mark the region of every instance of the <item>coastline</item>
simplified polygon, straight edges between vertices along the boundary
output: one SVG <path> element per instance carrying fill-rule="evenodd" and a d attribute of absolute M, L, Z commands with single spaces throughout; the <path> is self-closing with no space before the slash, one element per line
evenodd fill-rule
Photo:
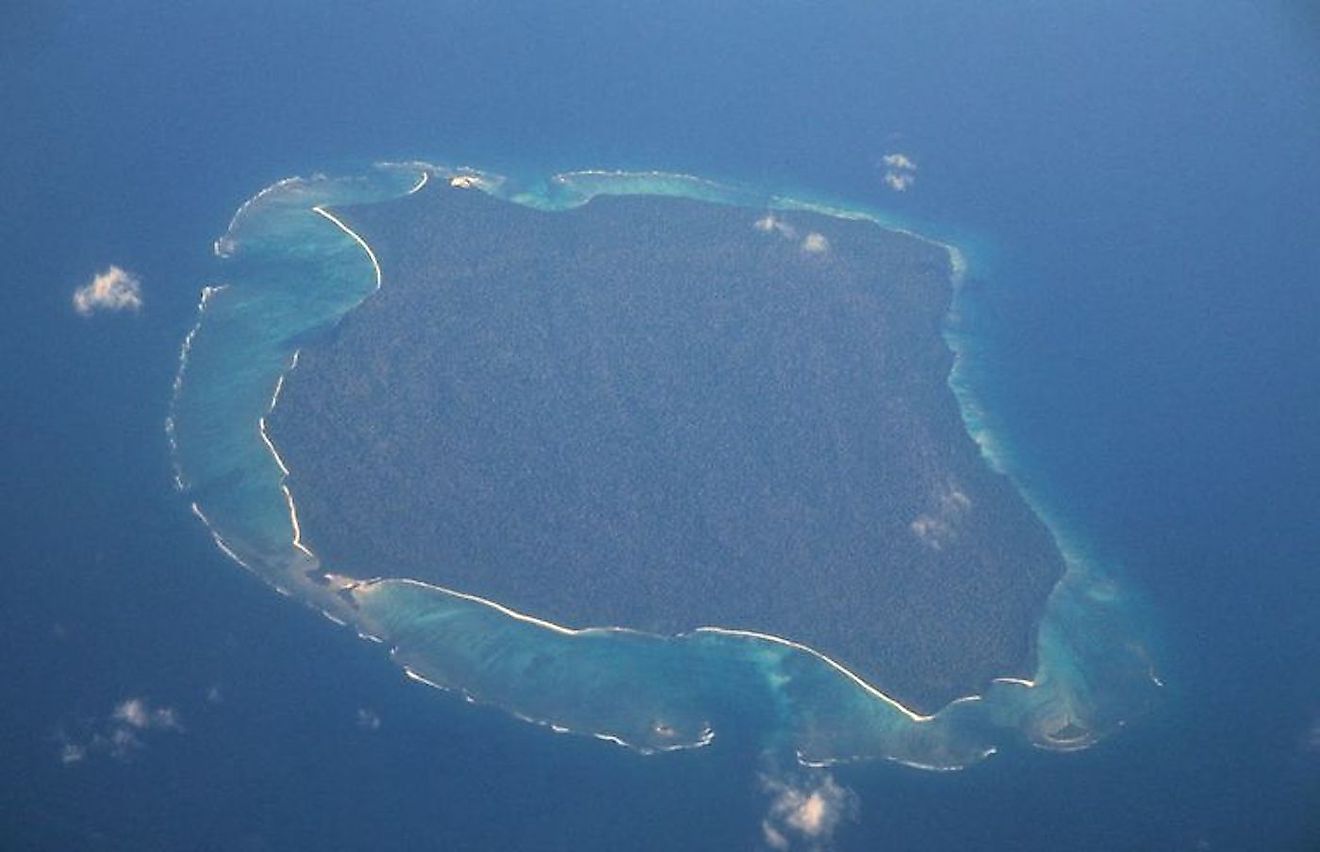
<path fill-rule="evenodd" d="M 305 555 L 315 560 L 317 556 L 302 542 L 302 533 L 296 504 L 287 482 L 291 472 L 268 433 L 267 418 L 277 405 L 283 389 L 286 375 L 297 367 L 301 350 L 295 350 L 285 371 L 279 375 L 265 414 L 258 421 L 258 431 L 261 439 L 281 472 L 280 487 L 288 507 L 290 524 L 292 529 L 292 546 Z"/>
<path fill-rule="evenodd" d="M 362 247 L 373 267 L 375 275 L 375 289 L 379 290 L 382 284 L 383 278 L 381 267 L 374 251 L 366 241 L 334 214 L 328 211 L 324 205 L 316 205 L 311 208 L 312 211 L 333 223 Z M 415 192 L 424 185 L 426 181 L 419 181 L 418 185 L 408 194 Z"/>
<path fill-rule="evenodd" d="M 985 698 L 985 693 L 962 696 L 929 715 L 915 712 L 842 665 L 810 647 L 772 634 L 707 626 L 676 637 L 705 633 L 740 637 L 805 653 L 824 663 L 914 725 L 934 721 L 952 707 Z M 461 600 L 479 604 L 512 619 L 565 637 L 617 632 L 662 638 L 673 638 L 620 627 L 589 627 L 574 629 L 514 610 L 498 602 L 410 578 L 376 578 L 351 582 L 352 594 L 370 594 L 372 589 L 388 583 L 419 586 Z M 967 258 L 957 246 L 888 223 L 871 213 L 775 196 L 767 206 L 771 209 L 809 210 L 840 218 L 869 221 L 879 227 L 913 237 L 944 249 L 950 261 L 950 282 L 954 292 L 948 313 L 956 312 L 959 290 L 968 268 Z M 266 430 L 266 416 L 258 418 L 258 432 L 266 450 L 280 474 L 278 483 L 288 510 L 293 548 L 319 566 L 315 554 L 302 543 L 295 498 L 287 483 L 289 469 Z M 573 175 L 587 175 L 596 178 L 685 181 L 719 192 L 723 188 L 719 184 L 690 176 L 653 173 L 573 172 L 551 178 L 556 184 L 570 186 Z M 322 203 L 309 208 L 336 226 L 359 246 L 372 265 L 375 281 L 373 292 L 383 287 L 383 274 L 376 253 L 366 241 Z M 964 393 L 954 388 L 964 425 L 988 462 L 998 471 L 1003 472 L 969 416 Z M 449 171 L 453 182 L 490 192 L 504 182 L 499 178 L 489 178 L 475 170 Z M 1043 654 L 1036 653 L 1036 676 L 1031 679 L 1012 677 L 995 678 L 991 683 L 1031 690 L 1045 682 L 1042 672 L 1047 665 Z M 180 356 L 180 367 L 176 380 L 176 398 L 180 390 L 192 339 L 203 320 L 202 313 L 209 297 L 204 290 L 198 321 L 186 340 Z M 297 366 L 297 350 L 278 374 L 266 410 L 267 415 L 277 406 L 286 374 Z M 946 333 L 945 340 L 955 359 L 947 381 L 953 388 L 966 354 Z M 194 505 L 194 513 L 208 526 L 219 547 L 239 564 L 252 569 L 221 538 L 205 515 Z M 231 231 L 255 201 L 299 179 L 289 178 L 267 188 L 241 207 L 231 223 Z M 1066 568 L 1051 594 L 1051 600 L 1076 570 L 1075 559 L 1060 546 Z M 421 176 L 405 194 L 416 193 L 426 185 L 432 173 L 443 175 L 446 171 L 429 165 L 421 168 Z M 312 589 L 309 603 L 340 625 L 346 623 L 315 603 L 325 588 Z M 1030 500 L 1030 509 L 1041 519 L 1059 545 L 1055 527 Z M 1046 737 L 1030 736 L 1035 744 L 1048 748 L 1061 748 Z M 166 422 L 175 454 L 178 446 L 173 443 L 174 419 Z M 1045 613 L 1035 643 L 1043 642 Z M 361 637 L 379 642 L 379 637 L 358 631 Z M 410 677 L 435 685 L 405 668 Z M 331 577 L 330 573 L 318 567 L 323 579 Z M 266 577 L 283 595 L 289 593 Z M 1023 497 L 1027 496 L 1014 480 L 1013 485 Z M 627 189 L 618 194 L 637 194 Z M 992 746 L 984 756 L 995 753 Z M 588 194 L 579 204 L 594 196 Z M 516 709 L 504 708 L 517 715 Z"/>

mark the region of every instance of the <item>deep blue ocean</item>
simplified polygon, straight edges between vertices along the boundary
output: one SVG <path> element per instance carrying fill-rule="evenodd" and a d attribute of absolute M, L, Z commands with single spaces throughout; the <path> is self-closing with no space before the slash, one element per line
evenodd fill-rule
<path fill-rule="evenodd" d="M 974 250 L 980 397 L 1024 488 L 1113 566 L 1139 605 L 1164 687 L 1162 704 L 1094 748 L 1069 755 L 1011 748 L 966 771 L 936 774 L 879 762 L 830 769 L 850 803 L 827 849 L 1299 850 L 1320 848 L 1320 118 L 1320 12 L 1309 2 L 1125 3 L 311 3 L 71 4 L 18 0 L 0 12 L 0 238 L 6 259 L 0 296 L 0 581 L 0 849 L 410 849 L 735 850 L 764 848 L 771 779 L 818 785 L 819 778 L 761 753 L 756 712 L 706 750 L 647 758 L 593 739 L 560 736 L 410 683 L 372 646 L 275 594 L 224 558 L 174 488 L 163 426 L 180 346 L 215 267 L 211 247 L 243 200 L 285 175 L 354 171 L 375 160 L 420 158 L 528 177 L 581 168 L 660 169 L 866 205 Z M 73 289 L 113 263 L 141 277 L 142 311 L 82 318 L 70 306 Z M 915 182 L 902 194 L 886 187 L 884 155 L 898 150 L 916 160 Z M 112 717 L 131 698 L 156 715 L 138 727 Z"/>

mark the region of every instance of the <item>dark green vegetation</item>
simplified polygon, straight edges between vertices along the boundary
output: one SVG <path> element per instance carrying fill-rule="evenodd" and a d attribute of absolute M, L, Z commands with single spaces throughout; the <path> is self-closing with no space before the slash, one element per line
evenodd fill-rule
<path fill-rule="evenodd" d="M 772 226 L 749 209 L 658 197 L 599 198 L 571 212 L 538 212 L 472 191 L 440 186 L 397 201 L 340 211 L 380 257 L 386 285 L 343 321 L 331 339 L 307 348 L 272 418 L 273 435 L 290 467 L 305 538 L 332 570 L 359 576 L 409 576 L 494 600 L 569 626 L 620 625 L 668 633 L 709 625 L 769 632 L 812 646 L 916 709 L 932 710 L 998 676 L 1031 674 L 1036 620 L 1063 563 L 1047 531 L 1005 478 L 990 471 L 966 432 L 946 381 L 953 359 L 939 332 L 951 295 L 947 255 L 933 245 L 862 222 L 792 212 Z"/>

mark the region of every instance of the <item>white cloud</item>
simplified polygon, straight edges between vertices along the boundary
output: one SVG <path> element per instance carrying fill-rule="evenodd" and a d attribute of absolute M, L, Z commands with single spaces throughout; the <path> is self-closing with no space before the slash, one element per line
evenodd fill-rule
<path fill-rule="evenodd" d="M 803 239 L 802 246 L 803 251 L 810 253 L 824 253 L 828 251 L 830 247 L 829 242 L 825 236 L 817 232 L 811 232 Z"/>
<path fill-rule="evenodd" d="M 777 233 L 787 239 L 796 239 L 797 231 L 793 226 L 782 219 L 769 212 L 765 216 L 755 221 L 753 225 L 756 229 L 766 233 Z"/>
<path fill-rule="evenodd" d="M 796 240 L 798 236 L 798 229 L 772 212 L 767 212 L 764 216 L 753 222 L 753 227 L 764 233 L 771 234 L 777 234 L 787 240 Z M 827 252 L 830 247 L 829 241 L 824 235 L 817 232 L 810 232 L 801 240 L 801 247 L 804 252 L 815 254 Z"/>
<path fill-rule="evenodd" d="M 64 742 L 61 747 L 60 758 L 62 764 L 69 765 L 80 762 L 86 758 L 86 749 L 84 746 L 69 742 Z"/>
<path fill-rule="evenodd" d="M 113 729 L 106 735 L 97 735 L 93 738 L 91 746 L 94 750 L 107 752 L 115 759 L 124 760 L 143 747 L 143 743 L 133 731 L 127 728 L 119 727 Z"/>
<path fill-rule="evenodd" d="M 144 736 L 155 731 L 182 732 L 183 728 L 176 710 L 170 707 L 154 705 L 146 698 L 132 697 L 117 704 L 106 719 L 79 739 L 73 739 L 62 732 L 58 735 L 61 746 L 59 760 L 66 766 L 79 763 L 93 755 L 106 755 L 117 760 L 126 760 L 145 746 Z"/>
<path fill-rule="evenodd" d="M 356 722 L 359 728 L 371 731 L 375 731 L 380 729 L 382 721 L 379 715 L 369 708 L 359 708 L 356 713 Z"/>
<path fill-rule="evenodd" d="M 895 169 L 914 172 L 918 169 L 916 163 L 906 155 L 901 153 L 893 153 L 884 156 L 882 159 L 885 165 Z"/>
<path fill-rule="evenodd" d="M 895 191 L 900 192 L 904 192 L 914 184 L 916 178 L 912 175 L 890 171 L 887 171 L 883 178 L 885 184 Z"/>
<path fill-rule="evenodd" d="M 89 283 L 75 290 L 73 297 L 73 304 L 76 311 L 83 316 L 89 316 L 98 311 L 107 311 L 140 310 L 143 303 L 140 280 L 134 275 L 112 264 L 105 271 L 94 276 Z"/>
<path fill-rule="evenodd" d="M 1303 750 L 1312 753 L 1320 753 L 1320 717 L 1317 717 L 1304 734 L 1301 741 Z"/>
<path fill-rule="evenodd" d="M 825 849 L 841 821 L 856 816 L 856 798 L 853 793 L 840 785 L 828 773 L 796 782 L 768 777 L 762 777 L 762 786 L 772 797 L 768 812 L 761 825 L 763 839 L 769 848 L 783 852 L 795 847 L 816 850 Z"/>
<path fill-rule="evenodd" d="M 926 544 L 936 550 L 941 550 L 944 545 L 955 536 L 958 523 L 963 515 L 971 509 L 972 500 L 954 484 L 949 484 L 937 496 L 934 506 L 928 511 L 917 516 L 910 524 L 911 531 Z"/>
<path fill-rule="evenodd" d="M 164 730 L 181 730 L 176 711 L 169 707 L 154 707 L 145 698 L 129 698 L 116 706 L 111 716 L 112 720 L 134 729 L 143 730 L 159 729 Z"/>
<path fill-rule="evenodd" d="M 883 177 L 883 182 L 891 189 L 897 192 L 904 192 L 915 183 L 918 167 L 915 161 L 906 154 L 895 152 L 887 154 L 882 157 L 882 162 L 886 168 Z"/>

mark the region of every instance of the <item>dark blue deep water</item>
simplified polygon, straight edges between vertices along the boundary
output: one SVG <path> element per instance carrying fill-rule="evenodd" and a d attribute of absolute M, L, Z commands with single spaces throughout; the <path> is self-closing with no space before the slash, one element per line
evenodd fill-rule
<path fill-rule="evenodd" d="M 704 751 L 647 759 L 594 740 L 558 736 L 411 684 L 374 648 L 277 596 L 222 557 L 173 489 L 163 427 L 179 347 L 212 268 L 211 245 L 243 199 L 285 175 L 356 170 L 370 160 L 423 158 L 528 176 L 579 168 L 660 169 L 866 204 L 977 248 L 976 329 L 986 347 L 978 390 L 1026 488 L 1121 571 L 1125 588 L 1140 599 L 1165 687 L 1163 705 L 1090 751 L 1063 755 L 1014 748 L 962 773 L 935 774 L 879 763 L 831 770 L 853 802 L 828 844 L 841 849 L 1320 849 L 1320 527 L 1320 16 L 1309 3 L 688 3 L 327 3 L 67 4 L 20 0 L 0 11 L 0 364 L 0 679 L 0 849 L 758 849 L 772 795 L 766 777 L 809 787 L 823 781 L 760 754 L 754 716 Z M 146 304 L 140 313 L 79 318 L 69 303 L 73 289 L 113 262 L 140 275 Z M 917 161 L 916 182 L 902 195 L 885 188 L 882 156 L 898 150 Z M 111 713 L 129 699 L 177 714 L 135 727 Z"/>

